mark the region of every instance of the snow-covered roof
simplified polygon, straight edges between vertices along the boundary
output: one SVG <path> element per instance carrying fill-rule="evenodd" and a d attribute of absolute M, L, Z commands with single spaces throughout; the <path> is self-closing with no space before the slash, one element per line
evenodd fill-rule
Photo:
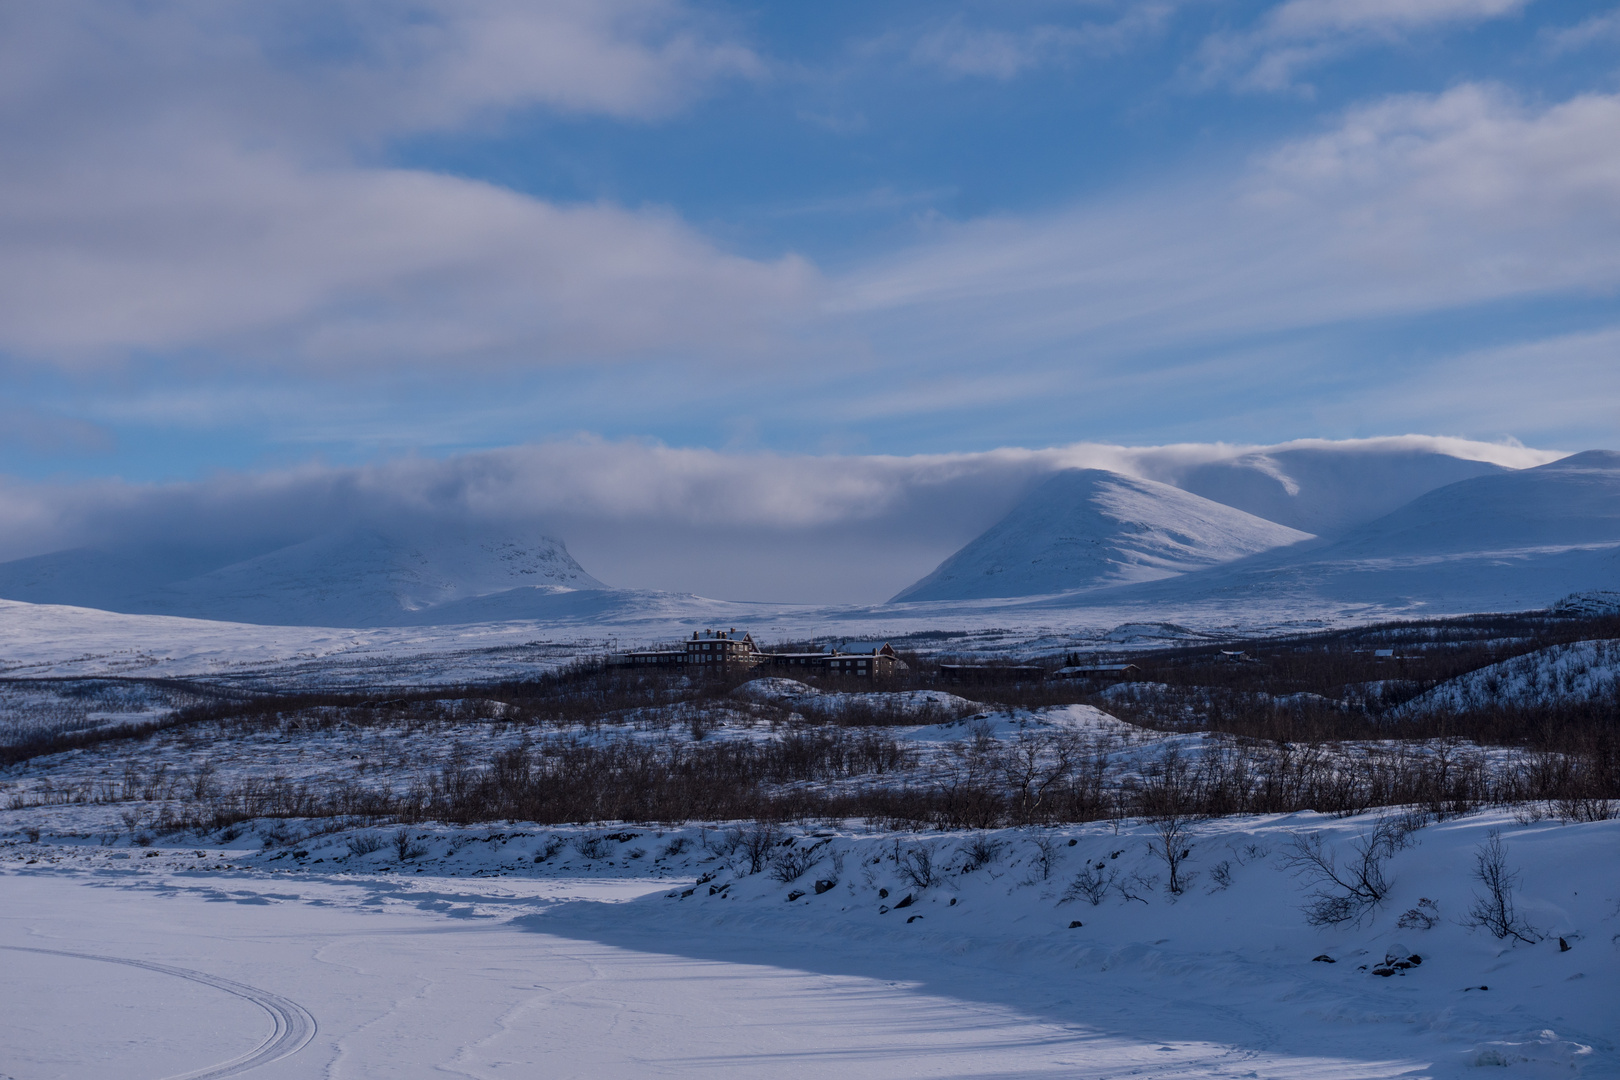
<path fill-rule="evenodd" d="M 752 641 L 750 633 L 732 628 L 724 631 L 707 629 L 702 631 L 694 631 L 692 639 L 700 641 L 709 640 Z"/>
<path fill-rule="evenodd" d="M 841 644 L 836 647 L 837 652 L 849 655 L 875 655 L 884 651 L 888 646 L 887 641 L 849 641 Z"/>

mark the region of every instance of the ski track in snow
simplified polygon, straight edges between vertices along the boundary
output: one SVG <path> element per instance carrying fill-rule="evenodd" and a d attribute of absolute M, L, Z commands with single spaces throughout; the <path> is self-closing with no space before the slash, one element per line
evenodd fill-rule
<path fill-rule="evenodd" d="M 117 964 L 169 975 L 210 986 L 250 1001 L 265 1011 L 272 1020 L 273 1029 L 260 1045 L 252 1050 L 228 1061 L 164 1078 L 164 1080 L 223 1080 L 295 1054 L 314 1038 L 318 1025 L 312 1014 L 296 1002 L 266 990 L 194 970 L 130 958 L 62 950 L 20 946 L 0 945 L 0 949 L 70 957 Z"/>

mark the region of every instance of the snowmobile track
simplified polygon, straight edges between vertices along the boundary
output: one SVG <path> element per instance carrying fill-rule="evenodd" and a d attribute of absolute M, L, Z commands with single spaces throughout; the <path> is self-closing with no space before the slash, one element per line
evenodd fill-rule
<path fill-rule="evenodd" d="M 268 991 L 231 980 L 188 969 L 140 960 L 62 950 L 16 946 L 0 946 L 4 949 L 116 963 L 174 976 L 211 986 L 252 1002 L 266 1011 L 273 1020 L 274 1030 L 257 1048 L 228 1061 L 167 1077 L 162 1080 L 219 1080 L 240 1075 L 260 1066 L 292 1055 L 309 1043 L 317 1032 L 317 1021 L 307 1010 L 293 1001 Z"/>

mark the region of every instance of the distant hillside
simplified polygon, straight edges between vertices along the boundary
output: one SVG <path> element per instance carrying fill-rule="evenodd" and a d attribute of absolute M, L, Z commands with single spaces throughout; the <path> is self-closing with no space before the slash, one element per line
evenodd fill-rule
<path fill-rule="evenodd" d="M 1512 472 L 1497 465 L 1454 457 L 1431 449 L 1333 446 L 1296 448 L 1244 455 L 1234 459 L 1188 467 L 1162 478 L 1189 492 L 1278 523 L 1321 536 L 1334 535 L 1387 514 L 1429 491 L 1463 480 Z"/>
<path fill-rule="evenodd" d="M 520 536 L 438 525 L 386 529 L 362 527 L 324 536 L 242 560 L 208 566 L 208 555 L 160 549 L 64 552 L 0 565 L 0 597 L 37 603 L 68 604 L 136 614 L 160 614 L 273 625 L 378 626 L 430 621 L 426 613 L 441 605 L 521 588 L 532 593 L 607 589 L 578 565 L 560 541 L 544 536 Z"/>
<path fill-rule="evenodd" d="M 1156 605 L 1206 602 L 1359 605 L 1455 612 L 1524 609 L 1550 605 L 1571 593 L 1620 588 L 1620 453 L 1590 451 L 1535 468 L 1476 476 L 1424 494 L 1396 511 L 1348 531 L 1334 540 L 1260 554 L 1170 581 L 1112 590 L 1095 602 Z"/>
<path fill-rule="evenodd" d="M 1036 489 L 1006 517 L 941 564 L 935 571 L 897 595 L 891 602 L 957 600 L 1036 595 L 1113 586 L 1170 577 L 1309 539 L 1310 535 L 1164 484 L 1100 470 L 1074 470 L 1061 472 Z"/>

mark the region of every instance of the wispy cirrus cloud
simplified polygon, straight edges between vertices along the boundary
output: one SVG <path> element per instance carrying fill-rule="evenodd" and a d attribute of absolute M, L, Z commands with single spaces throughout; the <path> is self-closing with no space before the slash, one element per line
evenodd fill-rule
<path fill-rule="evenodd" d="M 1530 105 L 1500 87 L 1466 84 L 1437 95 L 1401 95 L 1347 110 L 1322 132 L 1258 155 L 1239 173 L 1033 218 L 1000 217 L 941 227 L 918 247 L 864 267 L 838 283 L 837 308 L 878 334 L 911 334 L 938 357 L 965 357 L 989 348 L 1039 350 L 1082 341 L 1092 361 L 1359 319 L 1377 319 L 1459 308 L 1498 299 L 1608 289 L 1620 284 L 1620 144 L 1607 136 L 1620 124 L 1620 95 L 1588 93 L 1553 105 Z"/>
<path fill-rule="evenodd" d="M 1180 4 L 1168 0 L 1145 0 L 1127 5 L 1111 19 L 1087 20 L 1076 23 L 1042 23 L 1014 28 L 974 25 L 958 15 L 921 33 L 909 51 L 914 62 L 939 69 L 953 76 L 1009 80 L 1031 70 L 1046 66 L 1066 64 L 1076 57 L 1117 54 L 1163 29 Z"/>
<path fill-rule="evenodd" d="M 1556 55 L 1576 52 L 1602 43 L 1620 42 L 1620 8 L 1594 15 L 1572 26 L 1556 29 L 1545 29 L 1540 36 L 1550 51 Z"/>
<path fill-rule="evenodd" d="M 1400 43 L 1415 34 L 1471 24 L 1518 14 L 1531 0 L 1290 0 L 1269 9 L 1251 30 L 1219 32 L 1205 40 L 1192 66 L 1199 79 L 1208 84 L 1225 83 L 1242 90 L 1274 92 L 1296 88 L 1301 71 L 1366 45 Z"/>

